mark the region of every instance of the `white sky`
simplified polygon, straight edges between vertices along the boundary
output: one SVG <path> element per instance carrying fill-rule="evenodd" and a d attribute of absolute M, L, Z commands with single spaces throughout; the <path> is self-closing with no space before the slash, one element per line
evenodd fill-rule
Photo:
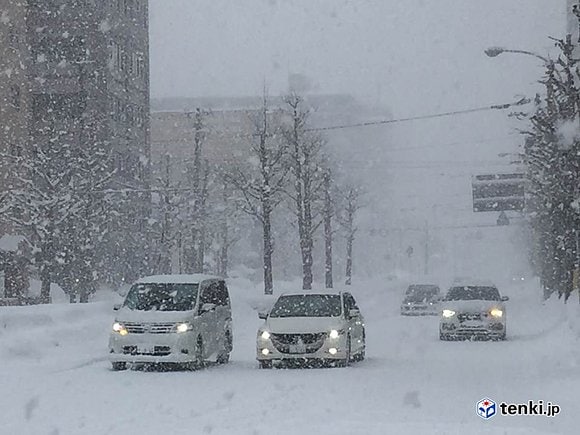
<path fill-rule="evenodd" d="M 492 44 L 534 50 L 545 54 L 553 45 L 547 36 L 561 36 L 565 30 L 565 0 L 325 0 L 151 0 L 152 96 L 205 96 L 254 95 L 260 93 L 265 79 L 272 94 L 286 91 L 289 73 L 300 73 L 309 76 L 316 91 L 328 93 L 349 93 L 388 105 L 394 113 L 403 115 L 417 112 L 419 107 L 425 111 L 505 100 L 505 95 L 527 92 L 541 70 L 535 59 L 518 57 L 490 60 L 482 52 Z"/>

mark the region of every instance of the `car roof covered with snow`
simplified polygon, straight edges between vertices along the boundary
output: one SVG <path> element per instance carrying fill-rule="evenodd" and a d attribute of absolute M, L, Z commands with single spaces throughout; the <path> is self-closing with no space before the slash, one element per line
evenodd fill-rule
<path fill-rule="evenodd" d="M 330 289 L 328 290 L 316 290 L 310 291 L 310 290 L 291 292 L 285 292 L 280 295 L 281 296 L 297 296 L 320 295 L 337 295 L 337 296 L 343 293 L 343 291 L 339 291 Z"/>
<path fill-rule="evenodd" d="M 497 287 L 493 281 L 487 279 L 467 278 L 457 278 L 451 283 L 450 287 Z"/>
<path fill-rule="evenodd" d="M 176 284 L 198 284 L 205 280 L 209 280 L 224 279 L 217 276 L 210 275 L 204 274 L 170 274 L 166 275 L 157 275 L 145 277 L 139 279 L 134 283 L 153 283 Z"/>

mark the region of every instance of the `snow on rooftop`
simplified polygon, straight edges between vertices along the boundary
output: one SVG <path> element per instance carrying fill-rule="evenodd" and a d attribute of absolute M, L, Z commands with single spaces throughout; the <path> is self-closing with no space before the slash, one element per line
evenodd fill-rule
<path fill-rule="evenodd" d="M 19 245 L 23 242 L 27 241 L 25 237 L 20 235 L 14 235 L 4 234 L 0 239 L 0 251 L 9 252 L 17 252 L 19 249 Z"/>
<path fill-rule="evenodd" d="M 172 274 L 170 275 L 156 275 L 152 276 L 144 277 L 136 281 L 138 283 L 161 283 L 180 284 L 195 283 L 199 283 L 205 280 L 216 279 L 221 279 L 220 277 L 207 274 Z"/>

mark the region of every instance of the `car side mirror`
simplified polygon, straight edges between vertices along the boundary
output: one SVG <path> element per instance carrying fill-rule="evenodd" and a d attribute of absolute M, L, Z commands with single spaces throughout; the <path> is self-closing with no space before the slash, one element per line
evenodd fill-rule
<path fill-rule="evenodd" d="M 501 299 L 502 303 L 503 302 L 509 301 L 509 297 L 507 296 L 502 296 Z"/>
<path fill-rule="evenodd" d="M 216 306 L 216 304 L 210 303 L 204 303 L 201 308 L 201 313 L 211 312 L 215 310 Z"/>
<path fill-rule="evenodd" d="M 115 304 L 113 307 L 113 311 L 119 311 L 121 309 L 122 305 L 123 304 Z"/>
<path fill-rule="evenodd" d="M 360 317 L 360 311 L 357 309 L 350 309 L 348 315 L 349 313 L 349 318 L 355 318 Z"/>
<path fill-rule="evenodd" d="M 266 320 L 268 316 L 268 313 L 266 312 L 259 312 L 258 315 L 259 319 Z"/>

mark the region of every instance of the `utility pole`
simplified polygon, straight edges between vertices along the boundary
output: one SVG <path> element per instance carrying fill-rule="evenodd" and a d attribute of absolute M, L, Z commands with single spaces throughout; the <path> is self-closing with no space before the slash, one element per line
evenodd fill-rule
<path fill-rule="evenodd" d="M 430 236 L 429 223 L 427 219 L 425 222 L 425 247 L 424 252 L 425 256 L 424 261 L 424 274 L 426 277 L 429 273 L 429 268 L 430 246 Z"/>

